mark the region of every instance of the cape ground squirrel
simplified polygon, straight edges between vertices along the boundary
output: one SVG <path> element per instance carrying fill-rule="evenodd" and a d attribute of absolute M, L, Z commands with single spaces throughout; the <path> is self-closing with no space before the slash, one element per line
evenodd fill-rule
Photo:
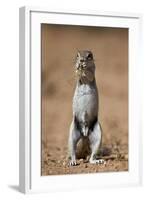
<path fill-rule="evenodd" d="M 76 158 L 77 148 L 77 144 L 81 138 L 82 142 L 83 141 L 85 140 L 89 142 L 82 147 L 84 148 L 88 143 L 91 151 L 91 155 L 89 161 L 91 163 L 99 164 L 104 162 L 104 160 L 100 159 L 96 159 L 96 156 L 100 146 L 102 137 L 102 134 L 100 125 L 98 121 L 98 109 L 99 105 L 98 100 L 98 92 L 96 84 L 95 75 L 95 66 L 92 52 L 91 51 L 83 50 L 84 51 L 79 51 L 77 54 L 75 67 L 75 71 L 77 75 L 77 83 L 73 99 L 73 119 L 70 128 L 69 139 L 68 143 L 69 153 L 69 158 L 70 160 L 69 165 L 73 165 L 71 166 L 77 165 Z"/>

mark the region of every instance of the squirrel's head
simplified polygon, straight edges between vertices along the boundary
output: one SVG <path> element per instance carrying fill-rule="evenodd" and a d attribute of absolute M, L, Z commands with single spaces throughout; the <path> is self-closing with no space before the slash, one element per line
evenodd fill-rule
<path fill-rule="evenodd" d="M 76 54 L 76 58 L 75 71 L 77 76 L 81 81 L 81 82 L 85 83 L 93 81 L 95 76 L 95 66 L 92 52 L 87 50 L 82 50 L 84 51 L 78 51 L 77 56 Z"/>

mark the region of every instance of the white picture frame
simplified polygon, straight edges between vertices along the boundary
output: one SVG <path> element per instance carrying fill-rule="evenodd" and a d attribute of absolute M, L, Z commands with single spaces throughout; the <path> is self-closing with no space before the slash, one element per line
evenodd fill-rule
<path fill-rule="evenodd" d="M 20 10 L 20 151 L 19 163 L 20 165 L 20 172 L 19 176 L 20 182 L 20 192 L 26 193 L 56 191 L 79 189 L 88 189 L 92 188 L 96 189 L 100 187 L 110 187 L 140 185 L 142 178 L 142 144 L 141 121 L 141 85 L 140 81 L 141 79 L 140 75 L 142 66 L 141 62 L 141 23 L 142 17 L 140 14 L 122 13 L 91 11 L 60 11 L 43 8 L 23 7 Z M 127 172 L 105 173 L 72 175 L 48 176 L 41 176 L 40 147 L 41 136 L 40 131 L 40 121 L 41 117 L 40 112 L 40 83 L 40 67 L 41 63 L 40 58 L 40 23 L 61 24 L 65 24 L 108 27 L 121 27 L 129 29 L 129 169 Z"/>

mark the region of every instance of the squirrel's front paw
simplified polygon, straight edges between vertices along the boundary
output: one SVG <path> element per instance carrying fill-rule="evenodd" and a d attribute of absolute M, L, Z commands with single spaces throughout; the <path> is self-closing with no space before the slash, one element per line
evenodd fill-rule
<path fill-rule="evenodd" d="M 76 166 L 77 164 L 76 160 L 70 160 L 69 162 L 69 166 Z"/>

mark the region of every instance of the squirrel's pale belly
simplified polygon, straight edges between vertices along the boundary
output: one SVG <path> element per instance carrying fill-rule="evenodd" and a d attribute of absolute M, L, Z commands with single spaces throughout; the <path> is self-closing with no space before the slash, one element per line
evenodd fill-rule
<path fill-rule="evenodd" d="M 97 116 L 98 104 L 97 95 L 97 91 L 94 89 L 89 88 L 91 87 L 85 86 L 80 86 L 80 88 L 77 88 L 77 89 L 74 96 L 73 103 L 73 111 L 75 115 L 80 122 L 88 121 L 92 121 L 93 118 Z"/>

